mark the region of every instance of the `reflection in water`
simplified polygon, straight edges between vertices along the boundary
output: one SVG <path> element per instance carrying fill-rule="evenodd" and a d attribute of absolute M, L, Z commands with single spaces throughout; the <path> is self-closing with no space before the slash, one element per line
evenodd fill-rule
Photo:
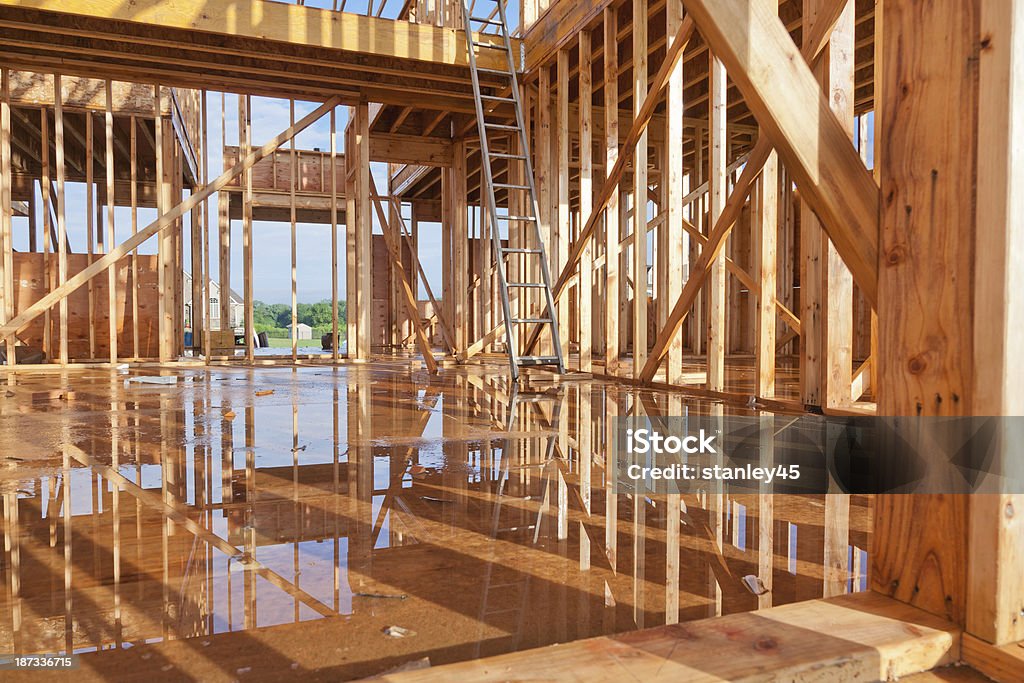
<path fill-rule="evenodd" d="M 519 393 L 511 393 L 500 369 L 449 369 L 438 378 L 391 363 L 337 368 L 181 370 L 176 386 L 124 384 L 124 376 L 93 372 L 9 380 L 0 437 L 8 467 L 3 497 L 4 549 L 0 606 L 0 651 L 23 653 L 109 650 L 172 639 L 241 638 L 254 628 L 275 626 L 266 633 L 329 642 L 336 678 L 355 677 L 427 656 L 436 664 L 864 588 L 870 501 L 863 497 L 732 494 L 723 484 L 696 495 L 642 497 L 611 493 L 604 466 L 616 415 L 722 414 L 730 408 L 669 394 L 536 373 Z M 397 625 L 416 634 L 394 639 L 381 631 Z M 74 390 L 73 400 L 51 399 L 56 385 Z M 326 625 L 320 630 L 293 625 L 314 620 Z"/>

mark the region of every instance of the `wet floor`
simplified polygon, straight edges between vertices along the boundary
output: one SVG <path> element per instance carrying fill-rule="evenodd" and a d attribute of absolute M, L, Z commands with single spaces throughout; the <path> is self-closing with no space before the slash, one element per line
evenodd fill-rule
<path fill-rule="evenodd" d="M 665 497 L 612 493 L 605 467 L 615 417 L 641 411 L 647 414 L 751 413 L 743 409 L 589 379 L 558 378 L 538 370 L 514 404 L 501 365 L 452 368 L 432 378 L 415 363 L 396 361 L 337 367 L 163 370 L 173 385 L 125 380 L 162 371 L 81 371 L 8 377 L 0 392 L 0 479 L 5 547 L 0 575 L 0 653 L 81 653 L 79 677 L 106 676 L 142 680 L 347 680 L 403 666 L 435 665 L 611 633 L 819 597 L 825 592 L 825 546 L 840 560 L 840 591 L 865 587 L 871 500 L 856 496 L 826 511 L 825 496 L 736 494 L 724 488 L 681 498 L 677 524 Z M 757 577 L 770 592 L 755 596 L 749 576 Z"/>

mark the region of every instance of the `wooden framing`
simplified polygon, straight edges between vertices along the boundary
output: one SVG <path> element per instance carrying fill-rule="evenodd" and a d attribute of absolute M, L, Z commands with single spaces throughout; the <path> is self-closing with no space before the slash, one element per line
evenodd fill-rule
<path fill-rule="evenodd" d="M 886 0 L 868 11 L 844 0 L 803 0 L 800 7 L 768 0 L 635 0 L 628 10 L 621 2 L 560 2 L 521 8 L 538 28 L 527 30 L 524 98 L 532 118 L 542 239 L 558 272 L 554 290 L 564 350 L 579 370 L 648 386 L 657 381 L 760 408 L 906 416 L 1013 415 L 1024 411 L 1020 299 L 1024 275 L 1020 144 L 1024 129 L 1024 3 Z M 90 288 L 90 323 L 107 311 L 106 329 L 87 329 L 90 361 L 139 361 L 140 280 L 151 261 L 137 247 L 156 236 L 158 361 L 173 362 L 182 352 L 184 222 L 191 224 L 193 349 L 211 362 L 207 201 L 217 191 L 222 328 L 229 323 L 231 270 L 243 274 L 247 365 L 254 365 L 254 165 L 289 143 L 288 188 L 274 194 L 290 225 L 292 364 L 300 364 L 297 333 L 301 153 L 293 136 L 330 111 L 330 191 L 319 165 L 331 226 L 331 329 L 339 334 L 337 105 L 351 105 L 343 165 L 348 353 L 355 362 L 369 361 L 383 324 L 385 346 L 415 346 L 431 374 L 438 371 L 424 317 L 436 319 L 447 351 L 460 362 L 498 346 L 489 240 L 502 238 L 479 214 L 479 169 L 464 62 L 465 40 L 452 24 L 459 8 L 418 5 L 429 25 L 267 3 L 270 22 L 243 6 L 233 29 L 218 5 L 189 17 L 190 0 L 171 8 L 76 0 L 69 11 L 48 0 L 0 1 L 0 43 L 15 56 L 0 68 L 0 335 L 11 366 L 27 326 L 42 317 L 41 346 L 67 372 L 87 367 L 75 353 L 73 291 Z M 891 676 L 958 660 L 962 634 L 967 661 L 1012 680 L 1020 670 L 1009 646 L 1022 640 L 1020 494 L 1005 491 L 985 496 L 879 495 L 874 500 L 869 594 L 771 608 L 780 596 L 757 596 L 764 612 L 691 627 L 713 641 L 722 623 L 788 629 L 844 623 L 864 637 L 840 653 L 828 632 L 813 633 L 814 659 L 774 657 L 782 677 L 814 673 L 827 653 L 852 676 Z M 203 92 L 201 164 L 181 144 L 173 112 L 182 83 L 239 92 L 237 164 L 209 182 Z M 850 496 L 829 495 L 816 519 L 825 537 L 814 587 L 827 597 L 849 591 Z M 588 466 L 553 477 L 545 502 L 556 542 L 572 539 L 573 476 L 579 475 L 580 566 L 592 571 L 591 487 L 603 475 Z M 599 415 L 656 415 L 665 408 L 648 396 L 612 397 L 600 406 L 581 387 L 565 405 L 583 427 L 572 443 L 562 426 L 552 432 L 562 454 L 598 447 Z M 636 495 L 631 501 L 636 528 L 665 520 L 666 620 L 679 620 L 681 498 L 668 498 L 665 512 Z M 13 221 L 30 206 L 30 244 L 38 247 L 34 211 L 37 180 L 41 199 L 44 296 L 20 306 Z M 417 284 L 428 276 L 416 253 L 416 222 L 442 221 L 443 295 L 422 315 Z M 254 151 L 252 96 L 285 94 L 292 102 L 288 129 Z M 29 65 L 53 73 L 53 97 L 38 116 L 11 98 L 11 68 Z M 749 512 L 765 542 L 749 555 L 770 589 L 779 511 L 765 494 Z M 714 547 L 738 536 L 738 502 L 714 488 L 707 503 L 706 539 Z M 118 111 L 114 84 L 149 67 L 146 111 Z M 676 629 L 599 641 L 614 653 L 626 643 L 680 643 Z M 669 658 L 679 671 L 700 672 L 702 647 L 680 646 Z M 128 186 L 132 236 L 116 245 L 115 209 Z M 709 611 L 721 611 L 728 574 L 711 569 L 707 575 Z M 315 90 L 337 94 L 297 123 L 293 103 Z M 79 75 L 104 77 L 102 101 L 66 87 Z M 764 675 L 748 653 L 715 674 Z M 241 217 L 242 261 L 231 264 L 231 216 Z M 89 198 L 80 223 L 68 187 L 85 180 Z M 378 196 L 370 163 L 388 162 L 387 196 Z M 387 258 L 391 287 L 375 294 L 374 265 Z M 648 581 L 641 538 L 631 554 L 633 576 Z M 158 62 L 183 35 L 195 38 L 176 61 Z M 581 656 L 592 643 L 566 645 L 554 662 Z M 136 212 L 155 203 L 159 217 L 140 230 Z M 634 586 L 634 617 L 648 618 L 643 593 Z M 608 536 L 604 556 L 615 570 L 618 539 Z M 546 342 L 536 331 L 520 344 L 523 354 Z M 310 49 L 344 59 L 318 68 Z M 406 201 L 416 206 L 410 236 L 401 213 Z M 131 284 L 131 351 L 128 346 L 126 271 Z M 868 114 L 873 111 L 876 150 L 868 155 Z M 376 214 L 386 250 L 374 256 Z M 32 53 L 27 35 L 53 37 Z M 622 502 L 606 491 L 608 520 Z M 277 46 L 264 59 L 253 53 L 260 43 Z M 862 118 L 857 147 L 852 144 L 854 114 Z M 93 125 L 103 111 L 102 153 Z M 1001 465 L 1020 467 L 1004 444 Z M 509 234 L 510 246 L 530 246 L 520 234 Z M 365 391 L 351 410 L 369 410 Z M 798 337 L 800 371 L 791 368 Z M 274 66 L 291 56 L 294 71 Z"/>

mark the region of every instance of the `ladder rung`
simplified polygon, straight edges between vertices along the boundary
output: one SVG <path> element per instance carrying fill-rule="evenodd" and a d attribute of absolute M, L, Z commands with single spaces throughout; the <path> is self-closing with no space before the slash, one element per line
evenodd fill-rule
<path fill-rule="evenodd" d="M 486 73 L 494 75 L 508 76 L 512 76 L 512 72 L 507 71 L 503 70 L 493 69 L 482 67 L 477 67 L 477 71 L 482 73 Z"/>
<path fill-rule="evenodd" d="M 519 127 L 517 125 L 499 124 L 495 123 L 485 122 L 484 124 L 486 128 L 514 131 L 519 131 Z"/>
<path fill-rule="evenodd" d="M 489 152 L 488 155 L 489 157 L 510 159 L 513 160 L 525 160 L 527 157 L 524 155 L 506 153 L 496 152 Z"/>
<path fill-rule="evenodd" d="M 474 21 L 480 23 L 490 24 L 491 25 L 502 26 L 502 23 L 500 21 L 475 17 L 470 17 L 470 21 Z"/>
<path fill-rule="evenodd" d="M 506 286 L 510 287 L 533 288 L 543 288 L 545 285 L 542 283 L 520 282 L 507 282 Z"/>
<path fill-rule="evenodd" d="M 530 324 L 535 324 L 550 323 L 554 320 L 547 318 L 512 318 L 512 323 L 517 324 L 523 323 Z"/>
<path fill-rule="evenodd" d="M 502 44 L 497 44 L 477 41 L 473 41 L 473 45 L 479 47 L 505 51 L 505 46 Z"/>
<path fill-rule="evenodd" d="M 498 215 L 496 219 L 500 220 L 526 222 L 535 222 L 535 218 L 530 216 L 525 216 L 505 215 L 507 216 Z"/>
<path fill-rule="evenodd" d="M 506 102 L 511 103 L 515 102 L 515 99 L 511 97 L 504 97 L 488 95 L 484 95 L 482 94 L 480 99 L 501 102 Z"/>
<path fill-rule="evenodd" d="M 515 189 L 526 190 L 531 189 L 529 185 L 512 184 L 504 183 L 496 183 L 496 182 L 491 185 L 496 188 Z"/>
<path fill-rule="evenodd" d="M 538 249 L 522 248 L 502 248 L 502 253 L 512 253 L 535 254 L 539 254 L 542 252 Z"/>
<path fill-rule="evenodd" d="M 557 356 L 522 356 L 518 358 L 519 365 L 539 365 L 554 364 L 558 362 Z M 542 395 L 543 398 L 554 398 L 548 395 Z M 523 398 L 521 394 L 519 398 Z"/>

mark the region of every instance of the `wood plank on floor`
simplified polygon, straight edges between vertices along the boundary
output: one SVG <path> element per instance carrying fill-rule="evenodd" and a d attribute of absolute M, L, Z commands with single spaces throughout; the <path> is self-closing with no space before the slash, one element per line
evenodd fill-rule
<path fill-rule="evenodd" d="M 397 683 L 445 681 L 566 680 L 606 681 L 641 680 L 648 682 L 664 681 L 833 680 L 889 680 L 953 663 L 960 654 L 960 631 L 952 624 L 908 605 L 871 592 L 785 605 L 758 612 L 737 614 L 605 637 L 600 637 L 418 671 L 390 674 L 377 679 Z"/>

